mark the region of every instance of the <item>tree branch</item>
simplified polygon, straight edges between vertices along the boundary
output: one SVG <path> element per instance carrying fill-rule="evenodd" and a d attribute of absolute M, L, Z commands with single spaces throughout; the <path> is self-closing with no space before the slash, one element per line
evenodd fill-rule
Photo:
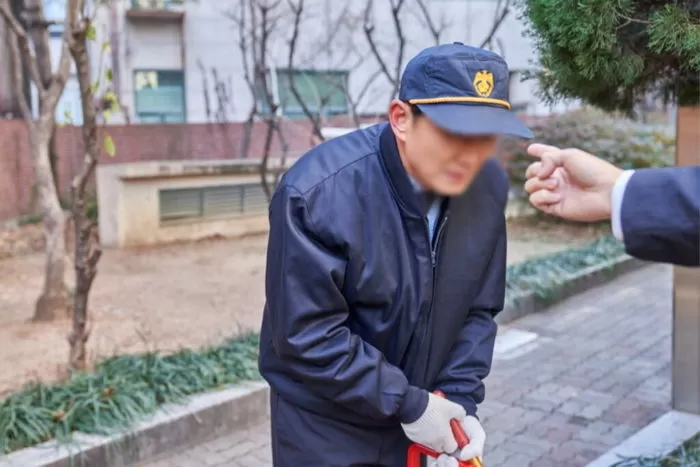
<path fill-rule="evenodd" d="M 424 0 L 416 0 L 416 1 L 428 28 L 433 38 L 435 45 L 439 45 L 440 41 L 440 37 L 442 32 L 444 28 L 443 24 L 439 29 L 433 21 L 430 13 L 426 5 Z"/>
<path fill-rule="evenodd" d="M 196 64 L 200 71 L 202 79 L 203 94 L 203 98 L 205 107 L 205 114 L 208 122 L 212 121 L 211 117 L 212 115 L 211 109 L 211 105 L 209 93 L 209 84 L 207 78 L 207 71 L 202 61 L 198 57 Z"/>
<path fill-rule="evenodd" d="M 355 107 L 357 107 L 371 87 L 372 83 L 380 76 L 381 72 L 379 69 L 370 76 L 361 89 L 357 96 L 355 100 Z"/>
<path fill-rule="evenodd" d="M 13 35 L 9 37 L 9 49 L 11 56 L 13 68 L 13 80 L 14 90 L 17 96 L 21 111 L 31 130 L 31 128 L 34 123 L 32 113 L 26 98 L 23 85 L 24 78 L 22 61 L 20 52 L 16 37 Z"/>
<path fill-rule="evenodd" d="M 373 37 L 374 26 L 371 21 L 371 11 L 373 4 L 373 0 L 368 0 L 365 13 L 363 29 L 373 55 L 376 59 L 382 72 L 387 78 L 392 86 L 391 99 L 395 98 L 400 85 L 400 77 L 403 64 L 406 40 L 400 18 L 401 10 L 404 6 L 405 0 L 389 0 L 391 7 L 392 21 L 398 42 L 396 62 L 393 75 L 389 70 L 385 62 L 380 55 L 376 42 Z"/>
<path fill-rule="evenodd" d="M 394 82 L 394 78 L 390 72 L 384 60 L 379 52 L 377 45 L 373 37 L 374 25 L 370 17 L 373 4 L 373 0 L 367 0 L 367 4 L 365 10 L 363 29 L 366 38 L 370 47 L 372 53 L 377 61 L 381 71 L 393 86 Z"/>
<path fill-rule="evenodd" d="M 495 35 L 499 29 L 501 25 L 510 12 L 510 6 L 511 0 L 505 0 L 505 4 L 499 14 L 499 9 L 501 0 L 499 0 L 496 10 L 496 16 L 493 21 L 491 29 L 486 37 L 480 45 L 480 48 L 484 48 L 492 42 Z"/>
<path fill-rule="evenodd" d="M 322 141 L 325 140 L 321 130 L 320 120 L 322 114 L 321 110 L 322 102 L 318 102 L 318 115 L 314 115 L 309 108 L 306 103 L 302 98 L 297 88 L 293 73 L 294 65 L 294 58 L 300 27 L 301 19 L 304 7 L 304 0 L 300 0 L 295 4 L 292 0 L 288 0 L 288 4 L 294 15 L 292 35 L 289 42 L 288 64 L 287 68 L 290 89 L 296 100 L 300 105 L 307 118 L 311 121 L 313 134 Z"/>
<path fill-rule="evenodd" d="M 46 98 L 46 106 L 52 118 L 57 105 L 70 73 L 71 59 L 69 44 L 72 40 L 67 37 L 70 32 L 64 32 L 64 37 L 60 59 L 57 72 L 52 77 Z"/>
<path fill-rule="evenodd" d="M 39 98 L 41 99 L 46 91 L 35 59 L 31 49 L 27 32 L 15 17 L 10 8 L 9 4 L 9 0 L 0 0 L 0 15 L 4 18 L 6 23 L 9 27 L 9 31 L 15 36 L 20 51 L 27 59 L 27 65 L 29 69 L 30 77 L 36 86 L 39 92 Z M 23 91 L 20 96 L 24 95 Z M 22 66 L 20 62 L 20 68 Z"/>
<path fill-rule="evenodd" d="M 390 0 L 392 5 L 392 17 L 396 33 L 399 43 L 395 71 L 394 89 L 391 94 L 391 99 L 395 98 L 399 88 L 401 72 L 402 71 L 406 40 L 404 35 L 400 17 L 400 13 L 405 1 L 406 0 L 400 0 L 394 5 L 394 0 Z"/>
<path fill-rule="evenodd" d="M 90 20 L 84 17 L 74 31 L 71 40 L 69 52 L 75 62 L 80 93 L 83 121 L 82 129 L 85 155 L 82 169 L 73 182 L 74 197 L 84 198 L 86 185 L 94 172 L 99 156 L 97 142 L 97 112 L 93 104 L 94 96 L 90 79 L 90 73 L 88 53 L 86 41 L 87 30 L 90 24 Z M 83 1 L 78 0 L 78 4 Z"/>

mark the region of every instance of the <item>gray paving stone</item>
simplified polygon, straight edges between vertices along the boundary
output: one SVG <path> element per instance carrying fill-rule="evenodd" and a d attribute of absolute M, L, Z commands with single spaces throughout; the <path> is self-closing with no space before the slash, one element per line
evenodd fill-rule
<path fill-rule="evenodd" d="M 665 266 L 651 266 L 616 279 L 605 285 L 570 298 L 540 313 L 523 317 L 508 327 L 540 333 L 539 347 L 510 360 L 496 360 L 486 384 L 486 400 L 479 412 L 488 436 L 484 464 L 501 467 L 582 467 L 622 441 L 670 408 L 671 316 L 671 269 Z M 197 467 L 207 465 L 234 467 L 272 466 L 268 425 L 264 424 L 254 429 L 227 435 L 200 446 L 188 447 L 142 467 Z"/>

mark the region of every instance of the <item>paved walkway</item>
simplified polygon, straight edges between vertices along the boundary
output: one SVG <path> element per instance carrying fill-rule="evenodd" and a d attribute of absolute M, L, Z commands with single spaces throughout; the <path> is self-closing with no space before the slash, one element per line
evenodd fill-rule
<path fill-rule="evenodd" d="M 584 466 L 668 410 L 670 402 L 671 320 L 671 269 L 664 266 L 652 266 L 619 278 L 604 286 L 585 292 L 542 313 L 525 317 L 502 328 L 491 376 L 487 380 L 487 401 L 479 408 L 488 438 L 484 464 L 494 467 L 571 467 Z M 224 436 L 205 444 L 187 448 L 164 459 L 143 465 L 150 467 L 246 466 L 270 466 L 269 427 L 265 424 L 255 429 Z"/>

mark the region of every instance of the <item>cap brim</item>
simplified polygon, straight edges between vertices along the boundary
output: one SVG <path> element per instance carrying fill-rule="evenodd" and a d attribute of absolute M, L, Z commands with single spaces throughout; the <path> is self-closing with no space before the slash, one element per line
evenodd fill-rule
<path fill-rule="evenodd" d="M 503 107 L 468 104 L 442 103 L 440 104 L 418 104 L 419 109 L 433 122 L 438 126 L 449 133 L 466 136 L 485 135 L 506 135 L 529 139 L 533 138 L 533 134 L 524 123 L 520 121 L 514 113 Z"/>

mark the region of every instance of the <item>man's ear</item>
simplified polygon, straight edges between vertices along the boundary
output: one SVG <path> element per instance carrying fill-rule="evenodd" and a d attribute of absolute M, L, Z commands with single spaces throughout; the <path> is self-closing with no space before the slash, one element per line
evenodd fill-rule
<path fill-rule="evenodd" d="M 396 138 L 401 141 L 406 141 L 406 135 L 412 123 L 412 116 L 409 104 L 397 99 L 393 99 L 389 105 L 388 112 L 388 119 Z"/>

